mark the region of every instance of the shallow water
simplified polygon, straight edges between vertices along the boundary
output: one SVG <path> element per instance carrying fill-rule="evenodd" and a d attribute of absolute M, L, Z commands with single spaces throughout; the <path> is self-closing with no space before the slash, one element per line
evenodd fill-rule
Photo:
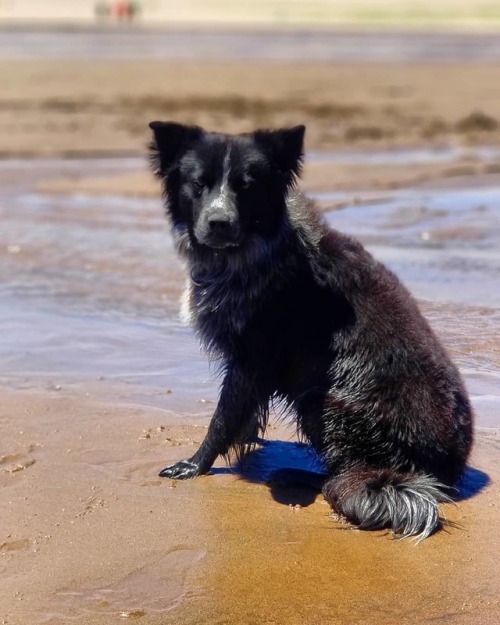
<path fill-rule="evenodd" d="M 36 192 L 38 182 L 63 175 L 74 178 L 106 174 L 144 166 L 138 159 L 7 161 L 0 163 L 0 218 L 2 225 L 2 248 L 0 252 L 0 317 L 3 339 L 0 345 L 0 380 L 9 385 L 58 387 L 80 381 L 117 381 L 130 385 L 130 398 L 181 411 L 201 411 L 201 404 L 215 401 L 218 386 L 190 331 L 178 323 L 177 310 L 184 279 L 169 236 L 160 200 L 75 194 L 53 196 Z M 320 193 L 321 200 L 347 199 L 347 208 L 327 214 L 332 227 L 358 236 L 376 256 L 394 270 L 422 302 L 423 310 L 463 371 L 477 409 L 479 426 L 500 426 L 500 208 L 500 186 L 483 186 L 476 188 L 422 188 L 389 192 L 379 201 L 364 201 L 362 193 L 349 205 L 350 195 Z M 387 159 L 386 153 L 358 153 L 350 157 Z M 422 151 L 406 151 L 397 158 L 422 159 Z"/>
<path fill-rule="evenodd" d="M 211 28 L 211 30 L 182 28 L 163 30 L 155 28 L 128 26 L 106 28 L 93 25 L 64 28 L 41 26 L 6 25 L 0 31 L 0 55 L 5 58 L 74 58 L 78 59 L 93 58 L 175 58 L 209 58 L 298 60 L 415 62 L 419 61 L 486 60 L 500 58 L 500 40 L 495 34 L 467 32 L 382 29 L 357 29 L 333 28 L 326 30 L 301 28 L 280 30 Z"/>

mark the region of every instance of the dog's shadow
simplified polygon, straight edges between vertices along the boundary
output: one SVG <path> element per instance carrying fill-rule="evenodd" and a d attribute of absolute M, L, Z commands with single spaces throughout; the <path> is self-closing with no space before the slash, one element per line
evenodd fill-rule
<path fill-rule="evenodd" d="M 456 501 L 464 500 L 473 497 L 482 491 L 490 482 L 489 476 L 484 472 L 476 468 L 468 466 L 463 476 L 455 486 L 458 492 L 455 498 Z"/>
<path fill-rule="evenodd" d="M 305 507 L 314 502 L 327 476 L 324 466 L 320 458 L 311 446 L 303 443 L 277 440 L 259 440 L 259 444 L 246 455 L 243 462 L 239 464 L 235 463 L 229 469 L 212 469 L 213 474 L 231 472 L 248 481 L 267 484 L 273 497 L 277 502 L 287 505 L 299 505 Z"/>
<path fill-rule="evenodd" d="M 230 471 L 249 481 L 267 484 L 273 497 L 277 502 L 287 505 L 299 505 L 304 507 L 313 503 L 321 489 L 327 475 L 321 459 L 311 446 L 303 443 L 277 440 L 261 440 L 259 446 L 250 451 L 241 465 L 234 465 L 229 469 L 213 469 L 214 474 Z M 465 473 L 455 486 L 456 490 L 455 501 L 465 500 L 478 494 L 489 484 L 490 478 L 485 472 L 473 467 L 467 467 Z"/>

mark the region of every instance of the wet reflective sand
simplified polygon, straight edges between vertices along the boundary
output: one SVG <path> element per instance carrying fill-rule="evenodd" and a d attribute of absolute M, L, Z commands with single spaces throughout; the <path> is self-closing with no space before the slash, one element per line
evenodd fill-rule
<path fill-rule="evenodd" d="M 178 302 L 184 283 L 182 267 L 174 251 L 159 198 L 127 197 L 81 192 L 52 194 L 39 192 L 40 182 L 64 176 L 78 188 L 78 178 L 94 180 L 120 171 L 145 169 L 142 159 L 93 159 L 68 161 L 7 161 L 0 165 L 0 208 L 5 244 L 0 251 L 1 309 L 5 330 L 0 374 L 15 379 L 29 379 L 31 375 L 72 381 L 80 378 L 122 380 L 152 389 L 164 387 L 187 400 L 194 388 L 206 388 L 214 397 L 216 388 L 190 331 L 178 322 Z M 431 184 L 388 192 L 375 199 L 372 194 L 339 192 L 310 193 L 325 205 L 341 201 L 344 208 L 327 213 L 331 226 L 357 236 L 410 287 L 467 377 L 471 377 L 470 390 L 474 395 L 476 382 L 482 388 L 480 395 L 495 395 L 495 378 L 500 368 L 500 343 L 497 334 L 500 318 L 500 187 L 494 177 L 489 185 L 475 186 L 475 177 L 470 177 L 467 188 Z M 30 183 L 25 182 L 29 170 Z"/>
<path fill-rule="evenodd" d="M 82 179 L 131 173 L 144 167 L 140 159 L 76 161 L 7 161 L 0 164 L 0 216 L 3 232 L 0 253 L 0 381 L 2 388 L 0 468 L 0 528 L 1 616 L 9 624 L 118 623 L 128 620 L 150 624 L 240 623 L 307 624 L 498 623 L 500 588 L 497 576 L 500 426 L 500 189 L 494 178 L 424 184 L 410 189 L 386 190 L 375 199 L 372 191 L 317 193 L 323 205 L 341 201 L 344 208 L 327 213 L 332 225 L 359 237 L 409 285 L 464 374 L 477 413 L 478 437 L 458 505 L 442 507 L 452 526 L 420 545 L 392 540 L 382 532 L 354 532 L 329 517 L 329 507 L 313 491 L 272 488 L 262 482 L 272 468 L 290 465 L 315 468 L 317 460 L 295 441 L 293 424 L 271 423 L 270 441 L 255 453 L 243 476 L 219 463 L 213 475 L 180 484 L 155 477 L 159 467 L 192 453 L 203 437 L 217 396 L 217 384 L 190 331 L 177 322 L 177 301 L 185 282 L 164 222 L 159 199 L 86 192 Z M 42 192 L 40 184 L 63 178 L 74 181 L 77 191 Z"/>

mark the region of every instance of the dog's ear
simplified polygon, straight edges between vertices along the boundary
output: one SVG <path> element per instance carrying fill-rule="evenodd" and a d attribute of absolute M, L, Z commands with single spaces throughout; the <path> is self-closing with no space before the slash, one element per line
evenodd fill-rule
<path fill-rule="evenodd" d="M 167 122 L 153 121 L 149 125 L 153 132 L 154 139 L 150 144 L 150 158 L 151 166 L 155 175 L 162 178 L 167 172 L 171 165 L 176 161 L 187 142 L 199 138 L 204 131 L 198 126 L 190 126 L 172 122 Z"/>
<path fill-rule="evenodd" d="M 296 177 L 300 176 L 303 157 L 303 148 L 305 129 L 305 125 L 298 125 L 289 129 L 267 130 L 257 130 L 254 134 L 256 142 L 263 147 L 279 170 L 285 175 L 286 183 L 288 185 L 294 182 Z"/>

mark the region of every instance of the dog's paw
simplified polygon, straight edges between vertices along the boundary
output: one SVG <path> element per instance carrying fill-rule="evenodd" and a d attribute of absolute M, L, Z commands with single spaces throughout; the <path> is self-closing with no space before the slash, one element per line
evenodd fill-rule
<path fill-rule="evenodd" d="M 175 464 L 165 467 L 157 474 L 161 477 L 165 477 L 173 479 L 191 479 L 201 474 L 200 466 L 196 463 L 188 459 L 179 461 Z"/>

